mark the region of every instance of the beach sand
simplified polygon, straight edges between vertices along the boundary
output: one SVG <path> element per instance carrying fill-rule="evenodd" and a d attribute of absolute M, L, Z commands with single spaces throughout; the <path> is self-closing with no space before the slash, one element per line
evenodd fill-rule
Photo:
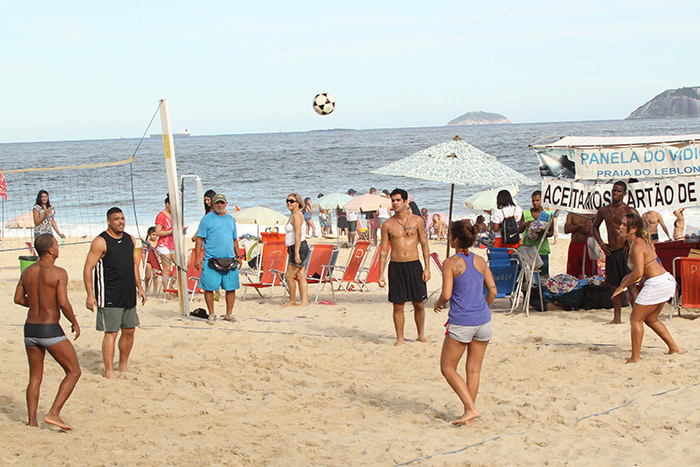
<path fill-rule="evenodd" d="M 64 373 L 48 354 L 39 409 L 40 429 L 26 427 L 25 387 L 29 376 L 21 331 L 27 310 L 12 303 L 19 270 L 18 252 L 0 253 L 0 282 L 3 312 L 0 316 L 0 431 L 0 465 L 108 465 L 392 465 L 419 460 L 411 465 L 690 465 L 700 463 L 700 395 L 697 311 L 686 311 L 683 318 L 668 321 L 668 306 L 661 316 L 685 354 L 668 356 L 660 339 L 646 328 L 640 365 L 624 365 L 630 353 L 628 308 L 623 310 L 623 325 L 609 326 L 612 310 L 532 312 L 528 319 L 523 313 L 505 315 L 508 300 L 497 299 L 493 312 L 494 337 L 486 352 L 477 404 L 483 418 L 473 426 L 455 427 L 449 423 L 463 413 L 458 399 L 439 372 L 439 358 L 447 314 L 426 313 L 426 331 L 433 344 L 418 344 L 411 312 L 407 313 L 407 345 L 395 348 L 391 306 L 374 283 L 371 293 L 336 293 L 337 304 L 281 309 L 281 290 L 272 298 L 259 299 L 252 290 L 245 302 L 239 294 L 234 312 L 239 322 L 208 325 L 205 321 L 180 317 L 176 302 L 153 296 L 139 311 L 141 320 L 130 362 L 131 372 L 118 381 L 104 380 L 101 353 L 102 333 L 95 331 L 93 314 L 85 308 L 82 269 L 88 245 L 63 246 L 57 264 L 69 270 L 69 295 L 84 333 L 74 344 L 84 373 L 61 415 L 75 430 L 64 433 L 42 422 Z M 561 239 L 552 247 L 551 272 L 563 273 L 568 242 Z M 440 287 L 441 279 L 434 267 L 429 292 Z M 431 249 L 444 257 L 445 243 L 431 242 Z M 218 314 L 224 314 L 223 301 L 216 304 Z M 192 307 L 205 307 L 201 296 Z M 331 299 L 327 288 L 320 298 Z"/>

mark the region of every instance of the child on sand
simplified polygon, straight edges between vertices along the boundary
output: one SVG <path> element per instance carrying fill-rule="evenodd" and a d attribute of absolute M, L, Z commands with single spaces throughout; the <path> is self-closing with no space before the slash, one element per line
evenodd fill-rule
<path fill-rule="evenodd" d="M 443 281 L 441 294 L 434 306 L 434 312 L 441 312 L 449 299 L 450 306 L 440 361 L 441 371 L 448 383 L 457 394 L 464 406 L 464 414 L 452 424 L 470 424 L 481 416 L 475 405 L 479 386 L 481 368 L 487 345 L 492 336 L 490 305 L 496 297 L 496 286 L 488 265 L 482 257 L 469 253 L 468 248 L 472 246 L 477 236 L 477 229 L 463 221 L 455 221 L 450 226 L 450 243 L 457 253 L 446 260 L 443 266 Z M 466 380 L 461 377 L 457 371 L 457 366 L 466 349 L 467 353 L 466 364 Z M 487 295 L 483 294 L 484 284 L 488 290 Z"/>

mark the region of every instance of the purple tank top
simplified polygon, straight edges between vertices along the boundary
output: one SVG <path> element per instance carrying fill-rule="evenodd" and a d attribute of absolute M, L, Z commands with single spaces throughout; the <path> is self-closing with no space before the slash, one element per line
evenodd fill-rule
<path fill-rule="evenodd" d="M 474 254 L 466 255 L 462 253 L 456 253 L 465 261 L 466 269 L 462 274 L 454 279 L 448 319 L 448 323 L 465 326 L 478 326 L 488 323 L 491 319 L 491 315 L 489 307 L 485 299 L 484 292 L 484 275 L 474 267 Z"/>

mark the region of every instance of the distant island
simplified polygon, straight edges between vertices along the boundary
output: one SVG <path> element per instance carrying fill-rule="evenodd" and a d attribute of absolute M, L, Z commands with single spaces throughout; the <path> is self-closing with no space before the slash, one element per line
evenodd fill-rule
<path fill-rule="evenodd" d="M 652 119 L 675 118 L 696 118 L 700 117 L 700 87 L 686 87 L 684 88 L 666 90 L 632 112 L 626 119 Z"/>
<path fill-rule="evenodd" d="M 504 116 L 499 114 L 480 111 L 466 113 L 448 122 L 447 125 L 469 125 L 492 124 L 503 124 L 512 123 Z"/>

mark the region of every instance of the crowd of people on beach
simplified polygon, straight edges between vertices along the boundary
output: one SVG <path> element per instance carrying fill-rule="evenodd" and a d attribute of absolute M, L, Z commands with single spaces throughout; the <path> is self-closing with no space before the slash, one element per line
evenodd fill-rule
<path fill-rule="evenodd" d="M 425 332 L 425 304 L 428 298 L 427 283 L 431 277 L 429 235 L 447 240 L 456 253 L 443 262 L 441 292 L 432 309 L 438 313 L 449 307 L 440 364 L 442 374 L 462 402 L 464 413 L 454 424 L 470 424 L 481 415 L 475 405 L 484 355 L 492 334 L 490 308 L 496 296 L 496 285 L 487 260 L 469 250 L 480 243 L 511 250 L 529 246 L 539 249 L 542 276 L 549 275 L 550 238 L 554 238 L 556 213 L 543 209 L 539 190 L 531 194 L 532 207 L 524 210 L 514 202 L 508 190 L 499 191 L 489 226 L 483 217 L 453 221 L 448 227 L 437 215 L 428 219 L 404 189 L 381 192 L 391 206 L 367 214 L 369 238 L 379 245 L 379 286 L 387 289 L 392 314 L 397 346 L 404 344 L 405 304 L 412 303 L 418 342 L 429 342 Z M 612 324 L 621 323 L 622 297 L 627 290 L 631 305 L 631 355 L 627 363 L 639 362 L 645 323 L 667 344 L 669 353 L 683 353 L 657 316 L 675 292 L 676 280 L 663 268 L 652 244 L 658 240 L 658 225 L 671 237 L 659 217 L 647 213 L 646 220 L 623 202 L 628 187 L 620 180 L 614 184 L 611 201 L 593 217 L 569 213 L 563 230 L 571 235 L 566 272 L 576 277 L 594 274 L 598 268 L 594 255 L 586 252 L 600 248 L 605 258 L 605 275 L 614 307 Z M 106 230 L 92 241 L 83 269 L 83 280 L 86 292 L 86 308 L 95 313 L 97 331 L 104 332 L 102 350 L 105 378 L 118 378 L 117 372 L 126 372 L 139 320 L 136 302 L 146 303 L 146 291 L 155 280 L 154 268 L 161 268 L 164 283 L 172 273 L 174 261 L 173 223 L 168 196 L 154 226 L 148 230 L 144 253 L 132 235 L 126 233 L 124 213 L 117 206 L 106 211 Z M 66 370 L 54 402 L 43 421 L 67 430 L 72 428 L 61 419 L 61 410 L 81 376 L 76 351 L 59 324 L 61 312 L 70 323 L 76 340 L 82 332 L 67 295 L 68 273 L 56 265 L 60 247 L 52 231 L 65 238 L 58 228 L 47 191 L 41 190 L 34 209 L 35 243 L 39 261 L 25 269 L 17 283 L 14 302 L 29 309 L 24 329 L 25 345 L 30 369 L 27 390 L 28 424 L 38 426 L 37 409 L 46 351 Z M 210 323 L 215 321 L 214 294 L 224 290 L 226 311 L 221 320 L 235 322 L 233 313 L 243 259 L 235 220 L 228 212 L 226 195 L 209 190 L 204 197 L 205 213 L 194 236 L 194 267 L 201 272 L 199 285 L 203 291 Z M 282 306 L 295 306 L 298 290 L 301 306 L 309 306 L 305 265 L 311 251 L 306 236 L 316 234 L 310 199 L 291 192 L 284 200 L 290 215 L 283 231 L 288 260 L 286 279 L 290 298 Z M 337 213 L 338 228 L 345 228 L 350 246 L 357 238 L 357 213 L 348 211 L 344 217 Z M 330 221 L 328 209 L 319 209 L 321 235 L 329 233 Z M 682 237 L 682 210 L 678 210 L 672 238 Z M 466 378 L 462 378 L 456 368 L 466 352 Z M 608 242 L 603 241 L 599 228 L 605 222 Z M 117 371 L 113 363 L 116 347 L 119 351 Z M 637 285 L 642 277 L 646 280 L 640 290 Z"/>

